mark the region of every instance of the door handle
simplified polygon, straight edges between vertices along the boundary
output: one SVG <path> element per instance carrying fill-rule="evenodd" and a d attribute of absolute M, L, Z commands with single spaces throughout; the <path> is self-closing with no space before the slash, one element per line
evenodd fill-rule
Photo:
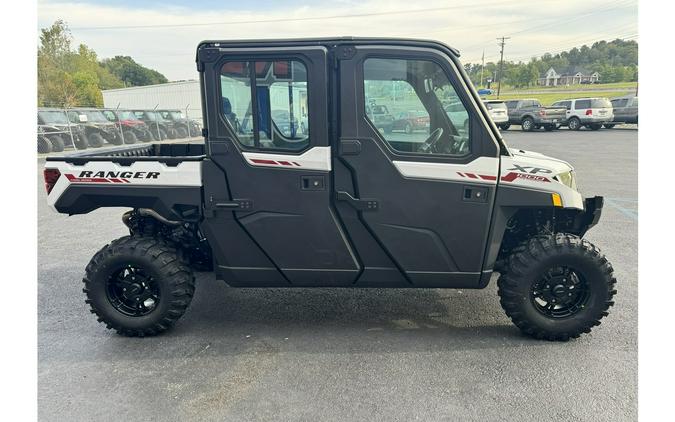
<path fill-rule="evenodd" d="M 253 205 L 253 201 L 245 199 L 240 199 L 226 202 L 219 202 L 215 203 L 215 208 L 222 208 L 236 210 L 248 210 L 252 209 Z"/>
<path fill-rule="evenodd" d="M 379 208 L 379 204 L 378 200 L 374 199 L 358 199 L 353 197 L 350 193 L 343 191 L 336 191 L 336 200 L 346 202 L 355 209 L 359 211 L 375 211 Z"/>

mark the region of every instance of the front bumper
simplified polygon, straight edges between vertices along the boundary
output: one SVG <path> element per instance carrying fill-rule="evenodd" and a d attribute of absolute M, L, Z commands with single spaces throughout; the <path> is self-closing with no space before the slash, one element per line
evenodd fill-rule
<path fill-rule="evenodd" d="M 598 223 L 600 219 L 604 202 L 604 198 L 601 196 L 596 196 L 591 198 L 585 198 L 584 205 L 584 211 L 577 215 L 574 222 L 574 230 L 579 236 L 583 236 L 587 231 Z"/>

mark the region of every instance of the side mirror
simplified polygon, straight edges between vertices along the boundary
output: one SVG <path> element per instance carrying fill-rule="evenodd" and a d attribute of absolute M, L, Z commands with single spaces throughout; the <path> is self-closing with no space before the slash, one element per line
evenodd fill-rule
<path fill-rule="evenodd" d="M 78 115 L 78 119 L 80 123 L 86 123 L 88 120 L 87 116 L 83 114 L 79 114 L 81 115 Z"/>

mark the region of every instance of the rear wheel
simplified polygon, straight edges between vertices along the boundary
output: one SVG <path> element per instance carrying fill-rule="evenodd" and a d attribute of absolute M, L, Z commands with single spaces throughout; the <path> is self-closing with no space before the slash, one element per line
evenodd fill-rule
<path fill-rule="evenodd" d="M 168 329 L 183 315 L 191 301 L 194 291 L 194 276 L 191 270 L 175 248 L 161 240 L 152 237 L 126 236 L 112 242 L 103 248 L 95 255 L 87 266 L 83 290 L 87 297 L 86 302 L 91 306 L 91 310 L 106 327 L 126 336 L 149 336 L 158 334 Z"/>
<path fill-rule="evenodd" d="M 498 125 L 498 127 L 502 130 L 508 130 L 510 126 L 509 122 L 504 124 Z"/>
<path fill-rule="evenodd" d="M 549 124 L 548 124 L 544 125 L 544 127 L 545 131 L 549 131 L 549 132 L 555 129 L 555 125 Z"/>
<path fill-rule="evenodd" d="M 586 240 L 570 234 L 559 233 L 554 235 L 539 236 L 531 239 L 513 251 L 498 281 L 500 302 L 507 315 L 525 334 L 541 339 L 565 341 L 591 331 L 591 327 L 599 325 L 602 318 L 608 315 L 608 310 L 614 303 L 612 299 L 616 292 L 612 266 L 598 248 Z"/>
<path fill-rule="evenodd" d="M 522 131 L 528 132 L 533 130 L 535 125 L 534 126 L 534 121 L 531 117 L 527 117 L 525 118 L 524 118 L 521 124 L 521 127 Z"/>
<path fill-rule="evenodd" d="M 580 129 L 581 127 L 581 123 L 579 119 L 575 117 L 571 117 L 568 123 L 568 128 L 571 130 L 576 131 Z"/>
<path fill-rule="evenodd" d="M 177 134 L 177 137 L 181 139 L 187 138 L 188 134 L 186 128 L 182 127 L 180 127 L 176 130 Z"/>
<path fill-rule="evenodd" d="M 79 134 L 75 134 L 77 135 L 73 135 L 73 144 L 75 148 L 80 149 L 86 149 L 89 145 L 86 138 L 85 139 L 84 135 Z"/>
<path fill-rule="evenodd" d="M 62 152 L 66 146 L 62 137 L 58 135 L 52 135 L 49 137 L 52 145 L 52 151 L 57 152 Z"/>
<path fill-rule="evenodd" d="M 87 136 L 88 145 L 91 147 L 97 148 L 102 147 L 105 141 L 103 137 L 98 133 L 92 133 Z"/>
<path fill-rule="evenodd" d="M 160 128 L 159 131 L 159 140 L 161 141 L 165 140 L 169 138 L 166 131 L 164 129 Z"/>
<path fill-rule="evenodd" d="M 615 127 L 615 124 L 604 124 L 603 126 L 607 129 L 613 129 L 611 128 Z"/>
<path fill-rule="evenodd" d="M 48 153 L 52 151 L 52 145 L 50 140 L 44 136 L 38 135 L 37 142 L 37 152 L 40 153 Z"/>
<path fill-rule="evenodd" d="M 124 143 L 127 144 L 133 144 L 137 142 L 138 138 L 134 132 L 130 131 L 126 131 L 123 133 L 124 137 Z"/>
<path fill-rule="evenodd" d="M 602 128 L 602 124 L 591 124 L 587 126 L 591 129 L 591 130 L 596 131 Z"/>

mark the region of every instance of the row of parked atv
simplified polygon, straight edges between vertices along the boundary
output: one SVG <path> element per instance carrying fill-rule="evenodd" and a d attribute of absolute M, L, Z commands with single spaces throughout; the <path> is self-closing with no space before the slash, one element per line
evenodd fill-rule
<path fill-rule="evenodd" d="M 197 121 L 186 118 L 180 110 L 135 110 L 80 108 L 61 109 L 55 108 L 38 108 L 38 117 L 37 148 L 38 153 L 60 152 L 67 148 L 81 149 L 102 147 L 106 144 L 113 145 L 133 144 L 139 142 L 162 141 L 168 139 L 181 139 L 200 135 L 201 129 Z"/>

